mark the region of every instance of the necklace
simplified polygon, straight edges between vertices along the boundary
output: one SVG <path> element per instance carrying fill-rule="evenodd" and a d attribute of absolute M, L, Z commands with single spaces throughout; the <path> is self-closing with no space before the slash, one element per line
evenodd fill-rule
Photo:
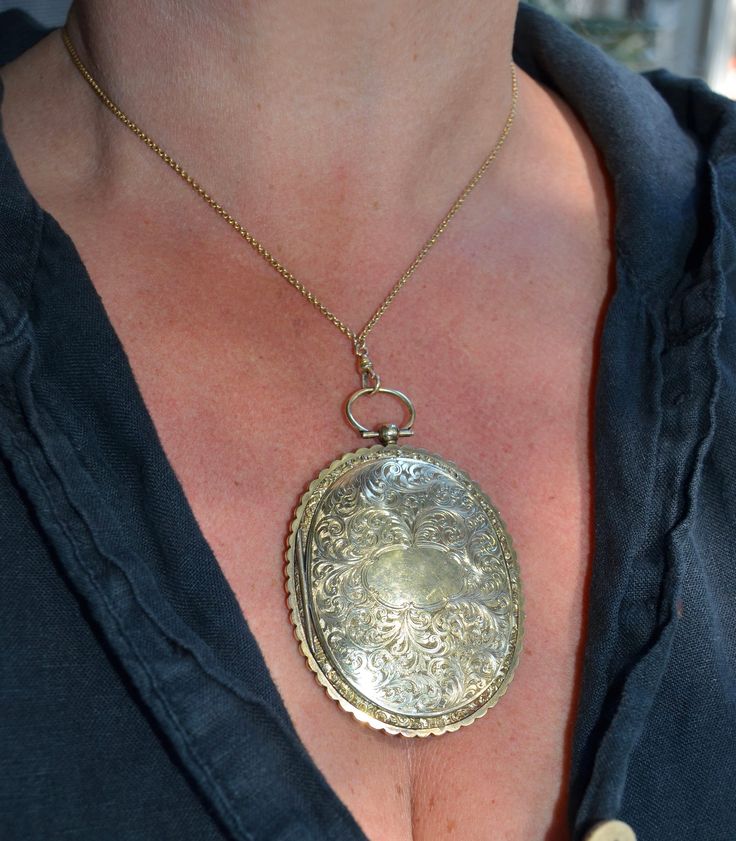
<path fill-rule="evenodd" d="M 348 399 L 344 409 L 348 423 L 365 439 L 376 439 L 381 443 L 346 454 L 332 463 L 312 481 L 296 509 L 286 548 L 286 583 L 288 610 L 302 654 L 328 695 L 355 718 L 387 733 L 421 737 L 453 731 L 479 718 L 503 696 L 513 676 L 521 649 L 524 619 L 519 566 L 509 533 L 487 495 L 460 468 L 436 455 L 398 443 L 414 433 L 415 410 L 412 401 L 401 391 L 383 386 L 368 353 L 366 338 L 427 254 L 502 148 L 512 127 L 518 102 L 518 81 L 511 63 L 512 104 L 497 143 L 424 246 L 359 333 L 343 322 L 202 187 L 192 176 L 117 106 L 86 69 L 64 28 L 61 36 L 74 64 L 105 106 L 168 165 L 273 268 L 353 343 L 361 385 Z M 356 418 L 356 402 L 377 394 L 392 396 L 403 409 L 404 420 L 369 429 Z"/>

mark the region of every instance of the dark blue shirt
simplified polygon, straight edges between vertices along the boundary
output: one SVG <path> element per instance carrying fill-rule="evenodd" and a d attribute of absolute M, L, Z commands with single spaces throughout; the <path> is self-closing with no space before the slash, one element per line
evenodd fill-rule
<path fill-rule="evenodd" d="M 262 841 L 364 838 L 351 816 L 313 764 L 296 734 L 235 599 L 167 460 L 118 338 L 72 242 L 28 192 L 0 136 L 0 836 L 9 839 L 251 839 Z M 581 697 L 575 723 L 570 779 L 570 821 L 576 841 L 596 820 L 619 818 L 633 826 L 640 841 L 735 841 L 736 821 L 736 110 L 701 83 L 660 72 L 639 76 L 616 64 L 551 18 L 522 5 L 517 26 L 514 55 L 520 66 L 561 95 L 589 130 L 614 184 L 616 287 L 604 318 L 595 408 L 595 545 Z M 14 52 L 1 16 L 5 59 Z"/>

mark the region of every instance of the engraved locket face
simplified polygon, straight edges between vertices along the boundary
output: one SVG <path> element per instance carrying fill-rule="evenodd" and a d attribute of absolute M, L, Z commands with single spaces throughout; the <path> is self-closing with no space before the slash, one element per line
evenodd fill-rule
<path fill-rule="evenodd" d="M 346 454 L 323 471 L 312 483 L 299 504 L 290 534 L 286 569 L 288 601 L 295 632 L 306 661 L 330 696 L 358 719 L 395 735 L 422 736 L 453 731 L 483 715 L 504 693 L 513 676 L 523 637 L 523 611 L 519 568 L 509 535 L 495 508 L 479 486 L 453 464 L 424 451 L 396 445 L 377 446 Z"/>

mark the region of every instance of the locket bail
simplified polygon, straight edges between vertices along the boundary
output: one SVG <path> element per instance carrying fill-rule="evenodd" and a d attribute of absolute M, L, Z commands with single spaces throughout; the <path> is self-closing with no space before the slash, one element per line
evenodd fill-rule
<path fill-rule="evenodd" d="M 413 435 L 413 426 L 416 414 L 414 406 L 410 398 L 402 392 L 394 389 L 379 386 L 375 387 L 366 387 L 356 390 L 349 398 L 345 407 L 345 412 L 349 423 L 366 439 L 378 438 L 380 442 L 385 445 L 396 443 L 398 438 Z M 374 394 L 385 394 L 395 398 L 403 404 L 405 411 L 405 417 L 401 425 L 391 422 L 382 424 L 376 429 L 371 429 L 358 421 L 353 412 L 353 407 L 356 401 L 363 397 L 376 395 Z"/>

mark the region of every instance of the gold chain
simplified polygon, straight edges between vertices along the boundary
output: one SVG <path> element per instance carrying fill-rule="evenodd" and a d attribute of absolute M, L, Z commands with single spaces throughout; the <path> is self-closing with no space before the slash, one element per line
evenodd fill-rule
<path fill-rule="evenodd" d="M 122 110 L 99 85 L 82 61 L 70 39 L 65 26 L 62 30 L 62 39 L 73 62 L 81 74 L 106 107 L 129 129 L 167 164 L 274 269 L 293 287 L 352 342 L 364 383 L 371 381 L 375 389 L 379 387 L 380 380 L 374 371 L 366 349 L 366 338 L 444 231 L 449 223 L 500 151 L 509 135 L 516 114 L 518 98 L 518 81 L 514 65 L 511 61 L 512 103 L 499 138 L 491 151 L 420 251 L 360 332 L 356 333 L 324 304 L 193 178 L 183 167 L 130 118 Z"/>

